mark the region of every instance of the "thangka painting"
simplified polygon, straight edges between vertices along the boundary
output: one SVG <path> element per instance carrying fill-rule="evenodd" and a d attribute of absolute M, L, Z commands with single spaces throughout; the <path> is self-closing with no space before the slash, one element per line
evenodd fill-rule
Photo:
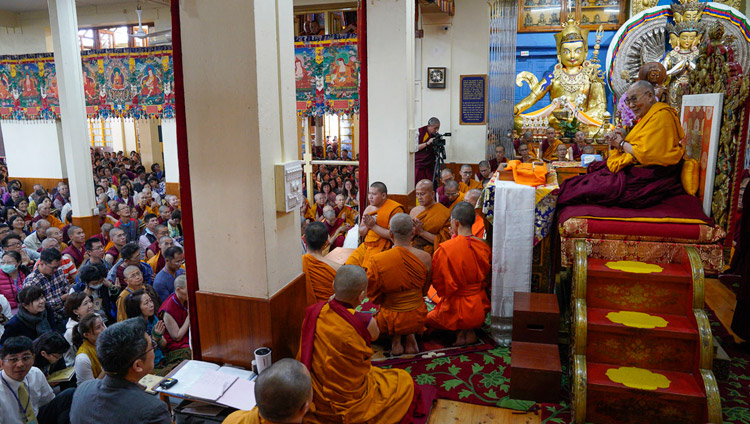
<path fill-rule="evenodd" d="M 87 117 L 105 119 L 114 117 L 141 118 L 174 118 L 173 69 L 171 46 L 124 49 L 112 49 L 82 52 L 83 88 Z M 59 99 L 54 59 L 52 53 L 16 56 L 0 56 L 0 118 L 20 120 L 39 119 L 60 119 Z"/>
<path fill-rule="evenodd" d="M 359 86 L 359 64 L 357 54 L 357 35 L 345 34 L 336 35 L 295 37 L 295 74 L 297 111 L 299 115 L 312 116 L 321 116 L 325 114 L 346 114 L 357 113 L 359 108 L 358 90 Z"/>
<path fill-rule="evenodd" d="M 685 135 L 685 141 L 686 157 L 694 159 L 700 164 L 700 182 L 699 189 L 697 194 L 701 200 L 703 209 L 707 216 L 711 216 L 711 206 L 716 168 L 723 99 L 723 93 L 713 94 L 685 95 L 682 99 L 682 108 L 681 119 Z"/>

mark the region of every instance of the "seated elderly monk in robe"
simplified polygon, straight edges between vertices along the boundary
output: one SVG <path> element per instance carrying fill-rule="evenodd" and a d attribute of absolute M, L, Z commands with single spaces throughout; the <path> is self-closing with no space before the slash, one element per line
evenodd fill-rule
<path fill-rule="evenodd" d="M 305 229 L 305 238 L 307 245 L 307 253 L 302 256 L 303 271 L 305 275 L 306 282 L 307 304 L 310 305 L 320 301 L 327 301 L 333 294 L 333 282 L 336 272 L 341 265 L 337 263 L 325 258 L 322 251 L 328 240 L 328 231 L 324 223 L 318 222 L 311 222 Z"/>
<path fill-rule="evenodd" d="M 367 269 L 369 262 L 371 256 L 381 251 L 389 249 L 392 245 L 388 228 L 390 220 L 396 213 L 403 213 L 404 209 L 402 205 L 394 201 L 387 198 L 387 187 L 381 182 L 375 182 L 369 187 L 368 198 L 369 204 L 365 210 L 360 220 L 359 229 L 359 233 L 360 237 L 364 237 L 364 241 L 350 256 L 345 263 L 348 265 L 358 265 Z"/>
<path fill-rule="evenodd" d="M 326 194 L 322 193 L 317 193 L 314 197 L 315 202 L 312 206 L 308 208 L 305 215 L 305 219 L 309 221 L 323 221 L 323 209 L 327 204 L 327 198 Z"/>
<path fill-rule="evenodd" d="M 223 424 L 288 424 L 302 423 L 304 417 L 312 403 L 312 395 L 311 376 L 307 368 L 295 359 L 285 358 L 274 363 L 260 374 L 255 381 L 254 394 L 256 405 L 251 411 L 235 411 L 224 420 Z"/>
<path fill-rule="evenodd" d="M 558 211 L 565 206 L 577 204 L 592 203 L 604 206 L 616 206 L 628 208 L 643 208 L 655 205 L 664 199 L 684 192 L 680 178 L 684 149 L 679 142 L 685 137 L 678 113 L 668 105 L 657 101 L 653 86 L 647 81 L 640 80 L 631 85 L 627 92 L 628 105 L 636 116 L 637 122 L 627 135 L 621 128 L 604 137 L 613 149 L 606 161 L 593 162 L 589 165 L 587 174 L 568 179 L 561 185 L 557 203 Z"/>
<path fill-rule="evenodd" d="M 411 246 L 410 242 L 417 228 L 408 214 L 397 214 L 390 220 L 390 231 L 394 244 L 392 248 L 374 255 L 367 273 L 368 279 L 368 296 L 370 301 L 381 306 L 375 317 L 380 333 L 393 336 L 391 355 L 418 353 L 419 349 L 415 337 L 415 333 L 423 333 L 428 309 L 423 298 L 429 286 L 429 279 L 432 258 L 426 252 Z M 402 343 L 402 336 L 406 336 L 405 347 Z"/>
<path fill-rule="evenodd" d="M 481 190 L 473 189 L 466 193 L 464 197 L 464 201 L 474 206 L 476 216 L 474 224 L 472 226 L 472 233 L 476 238 L 484 239 L 485 233 L 485 227 L 484 218 L 480 212 L 481 208 L 481 205 L 476 205 L 481 195 Z"/>
<path fill-rule="evenodd" d="M 445 191 L 445 202 L 440 202 L 450 210 L 452 210 L 454 206 L 463 201 L 464 201 L 465 193 L 460 193 L 458 183 L 454 181 L 449 181 L 444 185 Z"/>
<path fill-rule="evenodd" d="M 329 235 L 328 244 L 331 250 L 337 247 L 343 247 L 346 235 L 346 234 L 351 227 L 347 224 L 343 218 L 337 218 L 336 213 L 333 207 L 328 205 L 324 207 L 324 216 L 323 223 L 326 227 Z"/>
<path fill-rule="evenodd" d="M 467 186 L 469 190 L 474 189 L 481 189 L 483 184 L 479 181 L 473 178 L 473 171 L 471 165 L 463 164 L 460 169 L 461 182 Z"/>
<path fill-rule="evenodd" d="M 486 293 L 487 279 L 491 266 L 491 249 L 484 241 L 472 235 L 472 227 L 476 216 L 474 207 L 465 201 L 455 206 L 451 214 L 451 230 L 457 236 L 450 240 L 442 243 L 433 256 L 433 264 L 432 284 L 441 298 L 434 309 L 427 314 L 427 327 L 457 332 L 456 346 L 475 343 L 477 339 L 474 329 L 481 327 L 490 308 L 490 303 Z"/>
<path fill-rule="evenodd" d="M 419 401 L 421 393 L 408 373 L 400 369 L 382 369 L 371 365 L 372 348 L 370 343 L 379 336 L 378 325 L 370 314 L 355 312 L 354 308 L 365 298 L 367 290 L 367 275 L 360 266 L 345 265 L 338 269 L 334 282 L 335 297 L 327 302 L 320 302 L 307 308 L 303 327 L 298 359 L 311 371 L 314 407 L 305 417 L 305 423 L 378 423 L 389 424 L 401 422 L 411 422 L 410 418 L 420 411 L 418 406 L 415 410 L 412 404 L 423 405 Z"/>
<path fill-rule="evenodd" d="M 565 145 L 560 140 L 556 138 L 556 133 L 554 127 L 548 127 L 546 131 L 546 138 L 542 142 L 540 148 L 542 154 L 542 159 L 547 162 L 554 160 L 556 160 L 557 150 L 560 145 Z"/>
<path fill-rule="evenodd" d="M 442 186 L 438 187 L 436 191 L 437 193 L 437 198 L 440 203 L 447 207 L 450 205 L 451 201 L 447 197 L 445 192 L 447 184 L 452 181 L 457 183 L 458 190 L 460 193 L 464 193 L 469 190 L 468 186 L 462 182 L 456 182 L 455 176 L 452 170 L 448 168 L 446 168 L 441 171 L 441 182 Z"/>
<path fill-rule="evenodd" d="M 450 238 L 449 225 L 450 212 L 446 207 L 435 201 L 435 193 L 432 181 L 428 180 L 422 180 L 417 184 L 415 192 L 419 205 L 410 211 L 410 216 L 414 221 L 416 229 L 415 237 L 412 242 L 412 246 L 423 250 L 431 256 L 440 243 Z"/>
<path fill-rule="evenodd" d="M 337 214 L 337 218 L 342 218 L 345 222 L 350 228 L 354 226 L 356 218 L 356 212 L 350 207 L 345 204 L 345 196 L 342 194 L 337 194 L 336 197 L 336 206 L 334 209 Z"/>

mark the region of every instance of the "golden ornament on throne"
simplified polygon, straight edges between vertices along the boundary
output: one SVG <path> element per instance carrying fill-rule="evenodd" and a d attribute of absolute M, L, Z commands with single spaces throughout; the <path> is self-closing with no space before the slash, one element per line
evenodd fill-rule
<path fill-rule="evenodd" d="M 521 86 L 524 81 L 528 83 L 532 92 L 514 107 L 515 127 L 517 131 L 533 128 L 539 128 L 549 125 L 559 129 L 558 115 L 564 114 L 576 118 L 583 124 L 580 129 L 591 135 L 595 134 L 603 124 L 606 113 L 606 101 L 604 83 L 601 77 L 597 58 L 601 29 L 597 33 L 597 42 L 592 60 L 587 62 L 588 47 L 587 40 L 589 31 L 580 28 L 575 21 L 570 20 L 563 26 L 563 30 L 555 34 L 558 62 L 551 71 L 539 81 L 535 75 L 526 71 L 519 73 L 516 78 L 516 85 Z M 524 113 L 548 93 L 550 97 L 550 105 L 530 113 Z"/>
<path fill-rule="evenodd" d="M 702 39 L 705 28 L 700 18 L 707 4 L 696 1 L 682 1 L 672 5 L 674 25 L 667 24 L 672 49 L 666 56 L 662 62 L 667 71 L 667 79 L 665 83 L 668 90 L 668 103 L 677 110 L 681 110 L 681 99 L 689 80 L 689 73 L 696 69 L 696 61 L 699 53 L 698 46 Z"/>

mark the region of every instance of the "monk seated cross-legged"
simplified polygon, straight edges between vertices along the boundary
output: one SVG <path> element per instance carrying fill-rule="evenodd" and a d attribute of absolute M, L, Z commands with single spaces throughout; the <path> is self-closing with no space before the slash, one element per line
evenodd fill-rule
<path fill-rule="evenodd" d="M 486 292 L 487 280 L 491 266 L 491 250 L 485 242 L 472 235 L 472 226 L 476 217 L 474 207 L 466 202 L 461 202 L 453 208 L 451 215 L 451 231 L 457 236 L 441 244 L 433 256 L 432 284 L 441 298 L 434 309 L 428 313 L 427 320 L 428 327 L 445 330 L 457 331 L 456 346 L 475 343 L 477 339 L 474 329 L 481 327 L 490 308 L 490 303 Z"/>
<path fill-rule="evenodd" d="M 435 201 L 435 193 L 432 181 L 428 180 L 423 180 L 417 183 L 415 192 L 419 205 L 413 208 L 410 212 L 410 216 L 414 221 L 416 229 L 415 236 L 412 242 L 412 246 L 423 250 L 431 256 L 439 244 L 450 237 L 448 222 L 450 217 L 450 211 L 443 205 Z"/>
<path fill-rule="evenodd" d="M 390 220 L 390 230 L 394 244 L 392 248 L 373 256 L 367 273 L 368 279 L 368 296 L 371 302 L 381 306 L 375 317 L 380 333 L 393 336 L 391 355 L 418 353 L 419 349 L 416 342 L 415 333 L 422 333 L 425 328 L 427 309 L 423 298 L 429 285 L 429 277 L 431 269 L 431 256 L 425 252 L 410 245 L 411 240 L 417 228 L 408 214 L 397 214 Z M 402 343 L 402 336 L 406 336 L 405 347 Z"/>
<path fill-rule="evenodd" d="M 294 359 L 285 358 L 276 362 L 261 373 L 255 381 L 254 392 L 256 407 L 249 411 L 235 411 L 224 420 L 222 424 L 261 424 L 302 423 L 305 416 L 312 402 L 311 376 L 306 367 Z"/>
<path fill-rule="evenodd" d="M 366 269 L 371 256 L 391 247 L 392 245 L 388 228 L 389 222 L 393 215 L 404 212 L 403 206 L 397 202 L 387 198 L 387 187 L 381 182 L 376 182 L 370 185 L 368 196 L 368 202 L 370 203 L 364 211 L 359 223 L 359 236 L 364 237 L 364 241 L 351 255 L 346 262 L 347 265 L 359 265 Z"/>
<path fill-rule="evenodd" d="M 324 218 L 323 223 L 326 227 L 329 236 L 328 240 L 328 244 L 332 250 L 337 247 L 343 247 L 346 236 L 346 234 L 350 228 L 343 218 L 337 218 L 336 213 L 333 207 L 326 205 L 323 210 Z"/>
<path fill-rule="evenodd" d="M 372 348 L 370 343 L 379 336 L 378 326 L 370 314 L 355 312 L 354 307 L 362 302 L 367 293 L 367 275 L 361 267 L 346 265 L 339 268 L 334 281 L 334 298 L 327 302 L 320 302 L 307 308 L 301 336 L 299 359 L 310 371 L 312 378 L 314 408 L 305 416 L 305 423 L 379 423 L 388 424 L 411 421 L 414 416 L 424 413 L 421 393 L 408 373 L 400 369 L 382 369 L 371 365 Z"/>
<path fill-rule="evenodd" d="M 473 171 L 471 165 L 463 164 L 460 169 L 461 182 L 467 186 L 469 190 L 474 189 L 482 189 L 482 183 L 476 179 L 472 178 Z"/>
<path fill-rule="evenodd" d="M 336 272 L 341 265 L 325 258 L 322 253 L 322 251 L 328 239 L 328 231 L 324 223 L 318 222 L 311 222 L 305 229 L 305 237 L 307 245 L 307 253 L 302 258 L 306 282 L 307 304 L 310 305 L 320 301 L 327 301 L 333 294 L 333 282 Z"/>

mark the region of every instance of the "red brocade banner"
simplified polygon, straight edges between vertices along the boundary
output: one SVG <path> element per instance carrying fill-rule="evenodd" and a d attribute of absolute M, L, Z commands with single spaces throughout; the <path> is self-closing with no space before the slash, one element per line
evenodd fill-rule
<path fill-rule="evenodd" d="M 151 118 L 174 118 L 174 108 L 172 50 L 170 46 L 137 48 L 94 50 L 81 52 L 87 118 L 103 119 L 121 117 L 138 119 Z M 55 66 L 53 53 L 11 56 L 0 56 L 0 119 L 21 120 L 60 119 L 59 99 Z"/>

